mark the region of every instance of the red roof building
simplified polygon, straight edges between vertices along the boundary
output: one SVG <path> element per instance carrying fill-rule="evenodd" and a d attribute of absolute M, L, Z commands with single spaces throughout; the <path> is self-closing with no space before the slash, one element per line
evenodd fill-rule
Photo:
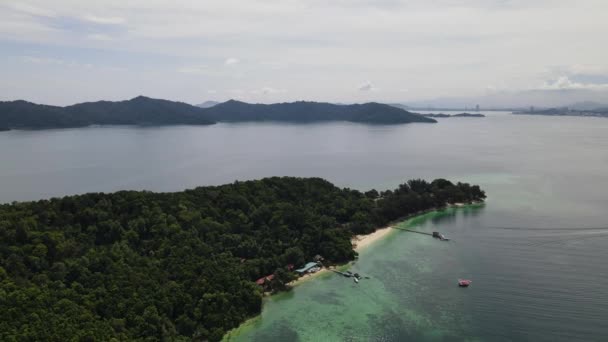
<path fill-rule="evenodd" d="M 265 281 L 270 281 L 274 278 L 274 274 L 272 274 L 261 278 L 257 280 L 256 279 L 256 284 L 262 286 L 267 282 Z"/>

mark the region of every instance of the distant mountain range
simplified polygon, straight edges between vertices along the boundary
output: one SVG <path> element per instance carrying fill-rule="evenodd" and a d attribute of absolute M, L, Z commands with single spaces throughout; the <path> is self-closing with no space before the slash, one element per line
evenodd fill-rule
<path fill-rule="evenodd" d="M 0 103 L 0 126 L 1 130 L 14 129 L 35 129 L 81 127 L 94 125 L 206 125 L 218 122 L 269 121 L 300 123 L 336 121 L 345 121 L 372 124 L 396 124 L 416 122 L 425 122 L 432 123 L 437 121 L 426 117 L 384 104 L 373 103 L 346 105 L 338 105 L 326 103 L 304 102 L 283 103 L 266 105 L 262 104 L 250 104 L 232 100 L 205 108 L 194 106 L 188 104 L 139 96 L 130 100 L 114 102 L 108 101 L 91 102 L 62 107 L 36 104 L 20 100 Z"/>
<path fill-rule="evenodd" d="M 65 107 L 41 105 L 24 101 L 0 102 L 0 126 L 11 128 L 39 129 L 50 128 L 79 127 L 94 125 L 169 125 L 182 124 L 203 125 L 215 123 L 203 115 L 201 109 L 185 103 L 154 99 L 141 96 L 129 100 L 115 102 L 105 101 L 83 103 Z"/>
<path fill-rule="evenodd" d="M 205 101 L 205 102 L 198 104 L 195 106 L 202 108 L 209 108 L 214 106 L 222 102 L 214 101 Z"/>
<path fill-rule="evenodd" d="M 396 101 L 407 106 L 406 110 L 447 110 L 451 109 L 455 110 L 464 111 L 470 110 L 479 104 L 481 110 L 485 111 L 490 110 L 523 110 L 532 106 L 539 108 L 566 107 L 583 110 L 589 110 L 608 107 L 608 88 L 604 89 L 565 89 L 547 90 L 539 89 L 535 90 L 513 91 L 504 91 L 488 89 L 484 95 L 465 97 L 448 97 L 430 98 L 426 100 L 406 101 L 408 102 Z"/>
<path fill-rule="evenodd" d="M 265 104 L 250 104 L 234 100 L 230 100 L 205 110 L 205 112 L 211 120 L 228 122 L 259 121 L 305 122 L 340 121 L 380 124 L 394 124 L 418 122 L 425 122 L 432 123 L 437 121 L 426 117 L 384 104 L 376 103 L 341 105 L 326 103 L 300 101 L 291 103 Z"/>

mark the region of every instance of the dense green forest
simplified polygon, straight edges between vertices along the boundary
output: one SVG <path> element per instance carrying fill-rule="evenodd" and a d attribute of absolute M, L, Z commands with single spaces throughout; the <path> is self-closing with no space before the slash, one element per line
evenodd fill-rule
<path fill-rule="evenodd" d="M 105 101 L 83 103 L 65 107 L 41 105 L 23 101 L 0 102 L 0 126 L 16 129 L 34 129 L 80 127 L 92 125 L 168 125 L 185 124 L 200 125 L 211 124 L 215 122 L 202 115 L 202 109 L 185 103 L 160 100 L 140 96 L 130 100 L 117 102 Z"/>
<path fill-rule="evenodd" d="M 271 121 L 301 123 L 331 121 L 343 121 L 376 124 L 394 124 L 418 122 L 435 123 L 433 119 L 384 104 L 376 103 L 341 105 L 326 103 L 300 101 L 291 103 L 263 104 L 252 104 L 231 100 L 206 109 L 205 113 L 212 119 L 218 121 L 236 122 L 243 121 Z"/>
<path fill-rule="evenodd" d="M 356 258 L 350 239 L 355 234 L 366 233 L 406 215 L 456 202 L 480 201 L 486 197 L 480 187 L 439 179 L 432 182 L 412 180 L 391 191 L 359 191 L 339 188 L 320 178 L 280 178 L 276 177 L 170 193 L 124 191 L 108 194 L 96 193 L 30 202 L 0 205 L 0 341 L 10 341 L 211 340 L 219 340 L 227 331 L 260 311 L 262 290 L 253 282 L 264 275 L 275 274 L 273 281 L 281 285 L 294 277 L 285 266 L 291 264 L 298 266 L 320 253 L 328 263 L 342 263 Z"/>
<path fill-rule="evenodd" d="M 117 102 L 105 101 L 82 103 L 64 107 L 41 105 L 23 101 L 0 102 L 0 127 L 16 129 L 35 129 L 81 127 L 93 125 L 204 125 L 219 122 L 264 121 L 277 121 L 299 123 L 329 121 L 345 121 L 365 123 L 390 124 L 417 122 L 437 122 L 432 119 L 384 104 L 372 103 L 357 105 L 340 105 L 312 102 L 298 102 L 267 105 L 246 103 L 231 100 L 208 108 L 202 108 L 184 103 L 155 99 L 140 96 L 130 100 Z"/>

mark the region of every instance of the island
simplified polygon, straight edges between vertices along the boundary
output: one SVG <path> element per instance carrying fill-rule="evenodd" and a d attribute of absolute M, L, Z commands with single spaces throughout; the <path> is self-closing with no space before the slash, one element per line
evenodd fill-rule
<path fill-rule="evenodd" d="M 0 125 L 16 129 L 37 129 L 83 127 L 93 125 L 176 125 L 180 124 L 197 125 L 207 125 L 215 123 L 201 114 L 202 109 L 185 103 L 154 99 L 140 96 L 130 100 L 117 102 L 105 101 L 82 103 L 64 107 L 41 105 L 20 100 L 9 102 L 0 102 Z"/>
<path fill-rule="evenodd" d="M 268 121 L 298 123 L 308 123 L 334 121 L 342 121 L 372 124 L 396 124 L 420 122 L 425 123 L 437 123 L 433 119 L 385 104 L 376 103 L 354 104 L 349 105 L 300 101 L 291 103 L 265 104 L 252 104 L 231 100 L 206 109 L 206 113 L 212 120 L 230 122 L 245 122 Z"/>
<path fill-rule="evenodd" d="M 0 102 L 0 126 L 13 129 L 38 129 L 84 127 L 94 125 L 208 125 L 220 122 L 237 122 L 270 121 L 296 123 L 343 121 L 368 124 L 398 124 L 419 122 L 424 123 L 435 123 L 435 120 L 391 106 L 377 103 L 342 105 L 314 102 L 301 102 L 270 104 L 251 104 L 233 100 L 222 103 L 211 103 L 201 104 L 204 108 L 184 103 L 139 96 L 130 100 L 113 102 L 105 101 L 82 103 L 64 107 L 35 104 L 21 100 L 5 102 Z"/>
<path fill-rule="evenodd" d="M 11 129 L 7 127 L 0 127 L 0 132 L 6 131 L 10 131 Z"/>
<path fill-rule="evenodd" d="M 393 190 L 362 192 L 347 188 L 339 188 L 320 178 L 275 177 L 216 186 L 208 186 L 172 193 L 157 193 L 146 191 L 123 191 L 112 193 L 94 193 L 35 201 L 0 205 L 0 340 L 122 340 L 220 340 L 225 333 L 261 311 L 263 292 L 281 291 L 297 276 L 294 270 L 306 268 L 311 260 L 322 260 L 327 265 L 345 263 L 357 257 L 350 239 L 356 235 L 373 233 L 376 229 L 402 217 L 455 203 L 467 203 L 484 200 L 485 194 L 478 186 L 439 179 L 429 182 L 417 179 L 403 183 Z"/>
<path fill-rule="evenodd" d="M 487 117 L 483 114 L 477 113 L 474 114 L 470 113 L 450 114 L 439 113 L 437 114 L 420 114 L 427 117 L 438 118 L 455 118 L 465 117 L 472 118 L 478 118 Z"/>

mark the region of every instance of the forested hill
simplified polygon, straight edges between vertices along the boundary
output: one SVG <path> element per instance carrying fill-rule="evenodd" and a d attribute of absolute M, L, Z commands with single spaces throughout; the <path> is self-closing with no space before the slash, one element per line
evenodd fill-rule
<path fill-rule="evenodd" d="M 232 100 L 207 108 L 201 108 L 184 103 L 155 99 L 140 96 L 130 100 L 117 102 L 103 101 L 84 103 L 63 107 L 36 104 L 24 101 L 0 102 L 0 127 L 7 129 L 34 129 L 80 127 L 92 125 L 174 125 L 178 124 L 197 125 L 211 124 L 217 122 L 262 121 L 277 121 L 298 123 L 302 122 L 345 121 L 365 123 L 392 124 L 415 122 L 437 122 L 432 119 L 387 105 L 372 103 L 357 105 L 336 105 L 327 103 L 305 102 L 284 103 L 268 105 L 244 103 Z"/>
<path fill-rule="evenodd" d="M 183 124 L 202 125 L 215 123 L 203 114 L 203 109 L 184 103 L 155 99 L 140 96 L 129 100 L 116 102 L 106 101 L 83 103 L 65 107 L 41 105 L 24 101 L 0 102 L 0 126 L 15 129 L 33 129 L 79 127 L 94 125 L 168 125 Z"/>
<path fill-rule="evenodd" d="M 206 187 L 174 193 L 160 193 L 125 191 L 108 194 L 97 193 L 33 202 L 0 205 L 0 341 L 54 341 L 167 340 L 219 340 L 228 330 L 261 311 L 261 290 L 254 280 L 273 273 L 272 288 L 279 289 L 293 277 L 287 265 L 299 266 L 319 253 L 331 264 L 352 260 L 355 256 L 350 240 L 354 234 L 371 232 L 377 227 L 405 215 L 455 202 L 483 201 L 485 194 L 477 187 L 440 179 L 430 183 L 415 179 L 392 191 L 380 193 L 374 190 L 364 193 L 348 189 L 341 189 L 324 180 L 316 178 L 268 178 L 260 180 Z"/>
<path fill-rule="evenodd" d="M 341 121 L 376 124 L 394 124 L 418 122 L 424 122 L 435 123 L 435 120 L 388 105 L 377 103 L 372 103 L 345 105 L 341 105 L 326 103 L 301 101 L 292 103 L 262 104 L 252 104 L 231 100 L 206 109 L 206 113 L 212 120 L 233 122 L 244 121 L 268 121 L 291 122 L 308 122 Z"/>

